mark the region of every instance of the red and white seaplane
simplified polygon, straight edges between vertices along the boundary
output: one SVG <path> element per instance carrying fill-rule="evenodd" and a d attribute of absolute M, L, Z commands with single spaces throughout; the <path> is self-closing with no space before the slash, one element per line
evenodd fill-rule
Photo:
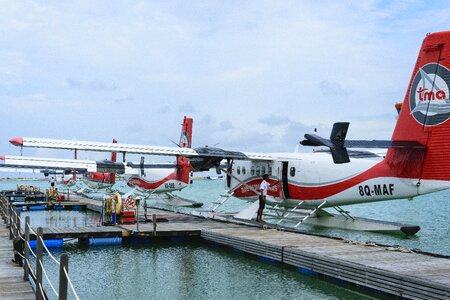
<path fill-rule="evenodd" d="M 124 174 L 124 180 L 131 190 L 122 197 L 138 196 L 142 199 L 157 198 L 175 206 L 184 206 L 201 207 L 203 203 L 175 196 L 171 192 L 181 190 L 191 184 L 191 169 L 188 158 L 178 157 L 175 163 L 145 163 L 143 156 L 139 163 L 125 161 L 125 153 L 137 153 L 130 151 L 118 151 L 124 148 L 113 139 L 111 151 L 111 160 L 98 161 L 43 158 L 29 157 L 17 157 L 9 156 L 5 157 L 3 166 L 13 168 L 43 168 L 66 171 L 87 173 L 82 181 L 87 185 L 77 192 L 81 193 L 98 192 L 112 193 L 116 192 L 112 188 L 116 181 L 116 174 Z M 185 117 L 183 121 L 180 139 L 178 144 L 179 149 L 191 147 L 193 119 Z M 75 159 L 78 151 L 84 148 L 72 147 L 58 140 L 41 139 L 47 143 L 53 144 L 52 148 L 75 150 Z M 117 152 L 122 152 L 124 163 L 116 163 Z M 19 139 L 14 139 L 10 141 L 13 145 L 26 147 Z M 94 142 L 90 147 L 96 147 Z"/>
<path fill-rule="evenodd" d="M 222 160 L 227 159 L 225 183 L 228 194 L 222 202 L 232 195 L 239 198 L 250 200 L 257 199 L 259 184 L 264 173 L 269 174 L 271 183 L 280 182 L 270 189 L 268 201 L 272 204 L 279 223 L 295 215 L 298 221 L 297 226 L 303 223 L 370 231 L 401 231 L 407 234 L 415 234 L 421 228 L 417 226 L 354 218 L 339 206 L 346 205 L 409 198 L 450 188 L 450 121 L 450 91 L 450 31 L 428 34 L 423 42 L 402 106 L 392 138 L 388 141 L 377 141 L 345 140 L 349 123 L 335 123 L 329 139 L 307 133 L 301 144 L 307 146 L 320 146 L 328 149 L 304 153 L 252 153 L 232 151 L 209 147 L 192 149 L 186 148 L 70 141 L 29 138 L 18 138 L 11 140 L 14 145 L 25 147 L 39 147 L 96 151 L 112 151 L 153 155 L 172 155 L 181 160 L 179 169 L 207 170 L 219 167 Z M 248 219 L 253 218 L 258 205 L 256 201 L 234 217 Z M 369 151 L 352 151 L 347 148 L 387 148 L 386 155 L 381 156 Z M 340 214 L 331 214 L 323 209 L 329 207 L 336 208 Z M 14 158 L 2 157 L 4 164 L 14 164 Z M 114 170 L 127 169 L 127 164 L 115 164 Z M 95 162 L 86 162 L 89 168 L 103 167 Z"/>

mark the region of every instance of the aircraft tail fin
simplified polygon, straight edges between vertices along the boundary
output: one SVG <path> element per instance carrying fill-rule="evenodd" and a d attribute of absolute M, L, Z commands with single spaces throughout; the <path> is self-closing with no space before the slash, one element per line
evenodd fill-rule
<path fill-rule="evenodd" d="M 424 40 L 418 56 L 398 118 L 391 142 L 401 142 L 408 141 L 417 142 L 425 146 L 425 151 L 421 149 L 401 148 L 392 148 L 388 150 L 386 161 L 399 177 L 417 178 L 421 179 L 450 181 L 450 131 L 450 94 L 449 90 L 450 84 L 450 31 L 428 34 Z"/>
<path fill-rule="evenodd" d="M 193 119 L 185 116 L 182 125 L 181 134 L 179 144 L 181 148 L 192 148 L 192 137 Z M 179 156 L 177 159 L 177 165 L 176 176 L 177 180 L 181 181 L 185 183 L 189 183 L 190 179 L 190 175 L 191 169 L 189 159 L 184 157 Z"/>
<path fill-rule="evenodd" d="M 112 162 L 116 162 L 117 157 L 117 153 L 114 151 L 112 152 L 111 153 L 111 160 Z M 110 175 L 110 179 L 112 183 L 115 183 L 116 179 L 116 175 L 115 173 L 111 173 Z M 112 143 L 117 143 L 117 140 L 113 138 Z"/>

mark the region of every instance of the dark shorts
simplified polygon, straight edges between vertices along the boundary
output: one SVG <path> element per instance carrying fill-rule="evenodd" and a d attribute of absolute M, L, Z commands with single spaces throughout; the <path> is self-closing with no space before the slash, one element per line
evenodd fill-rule
<path fill-rule="evenodd" d="M 265 207 L 266 200 L 265 200 L 264 196 L 259 196 L 259 209 L 264 209 Z"/>

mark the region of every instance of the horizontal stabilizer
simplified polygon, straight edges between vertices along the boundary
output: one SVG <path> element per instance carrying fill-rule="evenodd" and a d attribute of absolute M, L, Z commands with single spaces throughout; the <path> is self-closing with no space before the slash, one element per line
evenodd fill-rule
<path fill-rule="evenodd" d="M 345 163 L 350 161 L 347 148 L 402 148 L 425 149 L 426 146 L 414 141 L 401 141 L 379 140 L 345 140 L 349 124 L 348 122 L 340 122 L 334 124 L 330 137 L 330 139 L 326 139 L 314 134 L 304 134 L 305 139 L 300 142 L 301 145 L 306 146 L 324 146 L 330 148 L 334 163 Z"/>

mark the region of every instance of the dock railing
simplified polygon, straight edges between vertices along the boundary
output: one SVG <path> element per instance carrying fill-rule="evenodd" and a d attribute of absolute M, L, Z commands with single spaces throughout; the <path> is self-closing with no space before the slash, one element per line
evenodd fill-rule
<path fill-rule="evenodd" d="M 26 215 L 25 222 L 22 219 L 19 212 L 11 205 L 9 200 L 2 194 L 0 194 L 0 212 L 5 224 L 10 232 L 10 239 L 13 239 L 14 243 L 23 244 L 23 249 L 15 249 L 15 252 L 23 259 L 24 277 L 24 281 L 28 281 L 32 279 L 35 285 L 36 300 L 48 299 L 47 292 L 44 288 L 43 279 L 45 276 L 46 282 L 53 292 L 57 299 L 66 300 L 68 295 L 68 286 L 76 300 L 80 299 L 69 277 L 68 256 L 66 253 L 60 255 L 59 262 L 49 250 L 43 239 L 43 228 L 39 226 L 35 232 L 30 225 L 30 217 Z M 53 262 L 59 266 L 59 284 L 57 291 L 55 286 L 51 281 L 45 268 L 43 257 L 44 249 Z M 33 251 L 30 245 L 30 234 L 36 235 L 36 252 Z M 35 259 L 35 268 L 33 268 L 32 261 L 30 255 Z M 24 223 L 24 233 L 22 232 L 21 223 Z"/>

